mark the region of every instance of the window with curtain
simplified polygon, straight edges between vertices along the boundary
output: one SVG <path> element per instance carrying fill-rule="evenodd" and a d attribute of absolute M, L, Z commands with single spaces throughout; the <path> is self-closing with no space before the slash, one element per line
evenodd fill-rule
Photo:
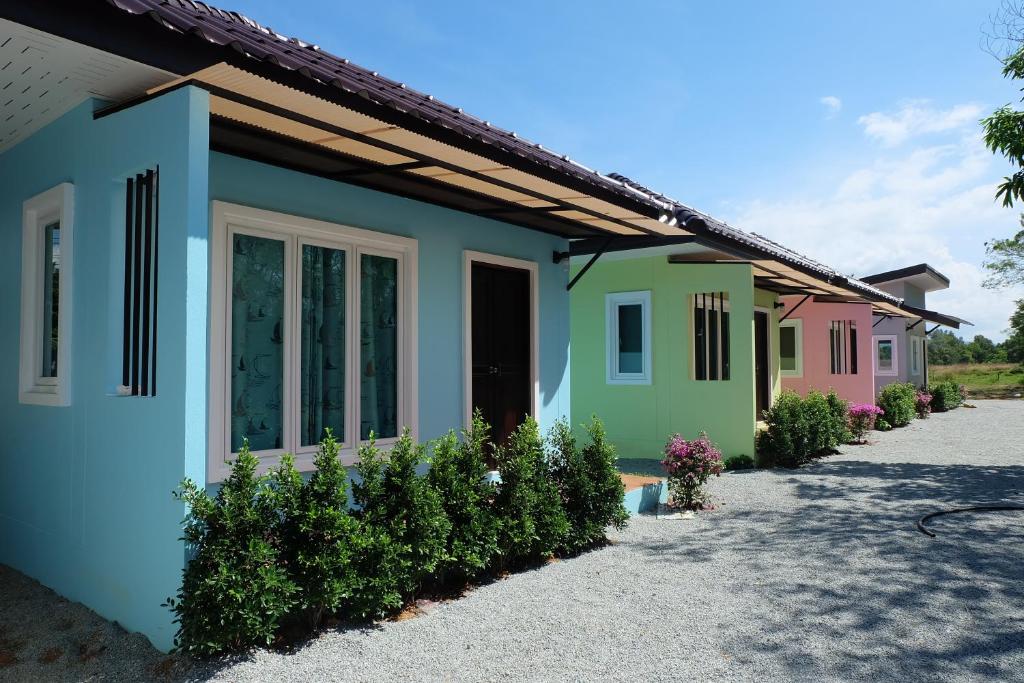
<path fill-rule="evenodd" d="M 372 432 L 377 438 L 396 437 L 398 432 L 397 399 L 398 349 L 398 299 L 397 295 L 398 259 L 367 254 L 361 256 L 360 289 L 360 310 L 361 316 L 360 339 L 361 431 L 360 438 L 367 439 Z"/>
<path fill-rule="evenodd" d="M 359 442 L 372 434 L 386 445 L 407 425 L 415 429 L 415 397 L 405 392 L 415 332 L 407 332 L 408 305 L 403 297 L 415 294 L 404 281 L 417 252 L 415 240 L 277 214 L 268 222 L 260 211 L 215 202 L 215 219 L 221 232 L 215 233 L 215 277 L 222 285 L 213 289 L 213 307 L 224 306 L 226 319 L 212 321 L 213 346 L 226 351 L 212 360 L 212 370 L 224 380 L 215 388 L 211 385 L 211 399 L 225 408 L 211 417 L 211 434 L 222 450 L 210 460 L 213 480 L 226 474 L 225 462 L 247 441 L 259 457 L 274 457 L 284 450 L 294 453 L 299 469 L 309 469 L 318 445 L 329 429 L 342 444 L 342 457 L 353 458 Z M 230 222 L 220 213 L 231 207 Z M 252 226 L 246 212 L 254 212 Z"/>
<path fill-rule="evenodd" d="M 344 250 L 305 244 L 302 249 L 300 343 L 300 442 L 302 446 L 316 446 L 329 428 L 339 441 L 345 441 L 346 321 L 346 254 Z"/>
<path fill-rule="evenodd" d="M 694 380 L 729 380 L 731 363 L 729 322 L 730 318 L 728 292 L 707 292 L 693 295 L 693 338 L 694 360 Z"/>
<path fill-rule="evenodd" d="M 241 234 L 235 234 L 232 246 L 231 306 L 231 421 L 230 442 L 232 452 L 236 452 L 247 438 L 252 451 L 284 448 L 284 415 L 283 411 L 284 373 L 284 341 L 288 332 L 285 321 L 285 241 Z"/>

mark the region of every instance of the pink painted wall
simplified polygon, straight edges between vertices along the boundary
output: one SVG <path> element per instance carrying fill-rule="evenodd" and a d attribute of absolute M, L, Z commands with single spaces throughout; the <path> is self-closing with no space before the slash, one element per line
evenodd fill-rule
<path fill-rule="evenodd" d="M 851 303 L 818 303 L 811 298 L 798 307 L 788 319 L 801 319 L 803 324 L 803 368 L 802 377 L 782 376 L 782 387 L 804 395 L 813 388 L 826 393 L 831 387 L 844 399 L 852 402 L 873 404 L 875 399 L 871 344 L 872 330 L 871 304 Z M 829 330 L 832 322 L 840 320 L 854 321 L 857 329 L 857 374 L 830 374 Z M 804 297 L 800 296 L 789 296 L 780 298 L 784 306 L 783 315 L 791 310 Z"/>

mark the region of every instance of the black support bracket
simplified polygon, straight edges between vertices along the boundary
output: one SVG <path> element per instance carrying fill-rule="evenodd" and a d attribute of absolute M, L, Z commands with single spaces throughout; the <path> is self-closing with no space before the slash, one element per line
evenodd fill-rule
<path fill-rule="evenodd" d="M 781 317 L 779 321 L 780 323 L 788 318 L 804 303 L 813 295 L 807 294 L 791 309 L 787 313 Z"/>
<path fill-rule="evenodd" d="M 614 236 L 608 236 L 605 240 L 601 247 L 595 252 L 583 267 L 572 279 L 568 284 L 566 290 L 570 291 L 574 286 L 594 264 L 607 249 L 611 244 L 615 238 Z"/>

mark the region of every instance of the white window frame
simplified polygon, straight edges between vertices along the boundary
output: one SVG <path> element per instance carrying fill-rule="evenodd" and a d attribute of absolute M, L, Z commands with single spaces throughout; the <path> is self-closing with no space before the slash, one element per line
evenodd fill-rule
<path fill-rule="evenodd" d="M 528 272 L 530 292 L 530 380 L 531 384 L 530 405 L 530 416 L 537 419 L 540 393 L 539 368 L 539 268 L 537 262 L 470 250 L 464 250 L 463 256 L 463 416 L 465 429 L 471 427 L 473 410 L 472 399 L 472 312 L 473 308 L 472 295 L 472 263 L 489 264 Z"/>
<path fill-rule="evenodd" d="M 910 357 L 910 371 L 912 375 L 921 375 L 921 360 L 923 352 L 923 338 L 911 334 L 910 338 L 911 342 Z"/>
<path fill-rule="evenodd" d="M 25 201 L 23 205 L 21 314 L 20 324 L 19 403 L 52 406 L 69 406 L 71 401 L 71 355 L 72 341 L 74 222 L 74 185 L 63 183 Z M 57 366 L 57 377 L 42 377 L 40 370 L 42 361 L 41 350 L 44 325 L 43 320 L 43 279 L 44 228 L 56 221 L 60 227 L 60 254 Z"/>
<path fill-rule="evenodd" d="M 650 385 L 652 381 L 652 351 L 651 290 L 643 291 L 606 293 L 606 383 L 610 385 Z M 643 370 L 638 373 L 621 372 L 618 367 L 619 351 L 618 308 L 625 305 L 641 305 Z"/>
<path fill-rule="evenodd" d="M 258 451 L 261 473 L 278 464 L 281 453 L 292 452 L 297 470 L 312 471 L 316 446 L 300 446 L 298 425 L 301 388 L 300 355 L 292 350 L 300 334 L 301 289 L 297 286 L 301 270 L 301 247 L 310 245 L 346 251 L 346 389 L 345 438 L 340 451 L 341 462 L 349 466 L 357 461 L 360 423 L 359 262 L 364 254 L 398 259 L 398 430 L 408 427 L 413 438 L 418 438 L 418 242 L 414 239 L 213 200 L 211 224 L 210 329 L 209 437 L 207 465 L 208 482 L 222 481 L 229 473 L 228 461 L 236 455 L 230 452 L 230 336 L 231 302 L 229 280 L 231 272 L 232 236 L 237 233 L 285 241 L 285 323 L 287 331 L 284 347 L 285 382 L 282 393 L 284 420 L 282 449 Z M 376 440 L 378 445 L 386 449 L 395 443 L 397 437 Z"/>
<path fill-rule="evenodd" d="M 882 376 L 898 376 L 899 372 L 899 359 L 897 335 L 874 335 L 872 338 L 872 361 L 875 375 Z M 892 345 L 892 370 L 880 370 L 878 363 L 878 346 L 880 341 L 890 341 Z"/>
<path fill-rule="evenodd" d="M 803 376 L 803 320 L 800 318 L 789 318 L 779 323 L 780 333 L 780 376 L 785 377 L 796 377 L 798 378 Z M 793 328 L 795 342 L 794 346 L 795 358 L 795 370 L 786 370 L 782 368 L 781 345 L 781 330 L 784 328 Z"/>
<path fill-rule="evenodd" d="M 718 379 L 707 378 L 697 380 L 696 373 L 697 366 L 696 361 L 696 322 L 693 318 L 693 312 L 697 307 L 697 297 L 705 293 L 703 292 L 692 293 L 688 298 L 690 319 L 690 327 L 689 340 L 691 349 L 690 358 L 690 380 L 705 382 L 711 382 L 732 381 L 732 371 L 728 380 L 722 378 L 724 367 L 722 349 L 722 336 L 721 332 L 722 324 L 721 315 L 719 319 Z M 766 308 L 754 306 L 755 309 L 769 314 L 768 355 L 770 364 L 772 359 L 771 344 L 771 311 Z M 720 304 L 719 312 L 729 312 L 731 322 L 731 312 L 730 301 L 727 297 Z M 705 360 L 706 374 L 710 375 L 710 346 L 706 346 L 706 352 L 707 356 Z M 705 331 L 709 329 L 708 312 L 714 309 L 702 308 L 705 321 Z M 731 353 L 733 346 L 733 340 L 730 329 L 726 328 L 730 333 L 729 351 L 731 368 Z M 722 293 L 728 296 L 729 292 L 723 291 Z M 753 314 L 750 322 L 753 326 Z"/>

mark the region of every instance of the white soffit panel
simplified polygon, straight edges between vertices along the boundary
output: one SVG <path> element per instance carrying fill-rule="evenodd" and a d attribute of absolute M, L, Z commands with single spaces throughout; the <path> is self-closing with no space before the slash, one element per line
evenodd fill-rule
<path fill-rule="evenodd" d="M 87 99 L 94 97 L 116 103 L 144 94 L 149 89 L 174 78 L 172 74 L 0 18 L 0 152 L 5 151 Z"/>

